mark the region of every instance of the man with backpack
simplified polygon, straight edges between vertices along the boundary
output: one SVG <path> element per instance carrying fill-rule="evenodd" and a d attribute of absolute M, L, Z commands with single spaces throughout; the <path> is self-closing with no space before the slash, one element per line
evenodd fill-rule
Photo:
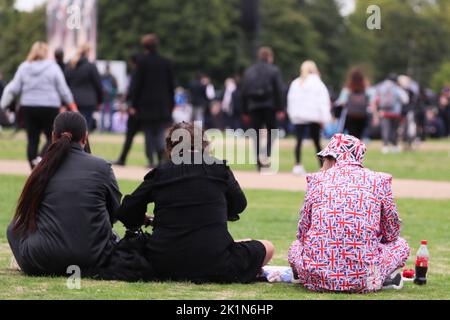
<path fill-rule="evenodd" d="M 379 119 L 380 123 L 383 142 L 383 147 L 382 151 L 384 155 L 390 152 L 397 153 L 401 151 L 400 147 L 398 145 L 398 132 L 402 115 L 402 107 L 409 102 L 409 98 L 407 94 L 397 83 L 397 75 L 390 74 L 377 88 L 377 99 L 378 113 L 375 117 L 375 119 Z"/>
<path fill-rule="evenodd" d="M 242 105 L 244 115 L 249 116 L 251 123 L 251 127 L 257 131 L 256 143 L 257 165 L 259 170 L 265 167 L 270 167 L 268 161 L 261 161 L 260 152 L 260 129 L 267 128 L 267 139 L 266 154 L 269 159 L 271 155 L 272 144 L 274 139 L 271 130 L 276 129 L 276 117 L 278 112 L 283 113 L 285 102 L 282 76 L 279 68 L 274 65 L 274 57 L 272 49 L 268 47 L 263 47 L 259 50 L 257 63 L 250 67 L 245 73 L 242 85 Z"/>

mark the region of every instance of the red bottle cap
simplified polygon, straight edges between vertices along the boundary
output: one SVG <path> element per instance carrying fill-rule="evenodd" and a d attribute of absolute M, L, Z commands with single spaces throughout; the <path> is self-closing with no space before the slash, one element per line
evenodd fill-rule
<path fill-rule="evenodd" d="M 422 240 L 421 243 L 423 245 L 427 245 L 427 240 Z"/>

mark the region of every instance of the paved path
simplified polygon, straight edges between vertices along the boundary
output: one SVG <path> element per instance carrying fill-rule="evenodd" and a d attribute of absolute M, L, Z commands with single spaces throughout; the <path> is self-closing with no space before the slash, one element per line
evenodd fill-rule
<path fill-rule="evenodd" d="M 243 188 L 250 189 L 264 189 L 288 191 L 305 191 L 306 185 L 304 177 L 295 176 L 288 173 L 279 173 L 275 175 L 262 175 L 255 172 L 247 172 L 239 171 L 234 173 Z M 410 180 L 394 179 L 393 190 L 396 198 L 434 199 L 450 199 L 450 182 L 423 181 L 419 180 Z M 0 160 L 0 175 L 17 175 L 21 176 L 28 175 L 30 171 L 27 162 L 23 161 L 9 160 Z M 114 167 L 114 171 L 118 179 L 126 180 L 139 181 L 144 177 L 147 172 L 146 168 L 136 167 Z"/>

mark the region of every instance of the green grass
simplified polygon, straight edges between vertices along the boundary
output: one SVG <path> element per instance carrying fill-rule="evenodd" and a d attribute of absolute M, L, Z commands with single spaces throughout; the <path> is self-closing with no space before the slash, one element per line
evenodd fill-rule
<path fill-rule="evenodd" d="M 444 140 L 427 142 L 425 148 L 412 152 L 405 152 L 401 154 L 383 155 L 380 151 L 379 145 L 368 144 L 369 150 L 366 156 L 365 165 L 372 170 L 388 172 L 398 179 L 411 179 L 445 181 L 450 181 L 450 140 Z M 120 135 L 94 134 L 91 138 L 92 149 L 94 154 L 109 160 L 116 160 L 120 154 L 124 138 Z M 14 138 L 10 138 L 10 131 L 0 135 L 0 159 L 15 160 L 26 160 L 26 141 L 23 132 Z M 127 164 L 135 166 L 145 166 L 147 162 L 142 141 L 142 135 L 133 145 Z M 290 172 L 294 164 L 294 155 L 292 147 L 283 146 L 280 150 L 280 160 L 279 167 L 281 172 Z M 309 173 L 319 170 L 314 148 L 308 144 L 304 146 L 303 155 L 304 166 Z M 243 146 L 236 148 L 236 152 L 246 152 L 247 158 L 253 158 L 253 145 L 250 144 L 251 148 L 244 150 Z M 255 170 L 255 165 L 232 165 L 233 169 L 242 170 Z M 327 141 L 322 141 L 323 147 Z M 216 150 L 221 146 L 217 145 Z M 289 139 L 285 141 L 293 141 Z"/>
<path fill-rule="evenodd" d="M 196 285 L 188 283 L 130 283 L 82 280 L 82 290 L 67 290 L 65 278 L 37 278 L 25 277 L 18 272 L 9 269 L 11 255 L 5 236 L 6 227 L 12 216 L 15 204 L 24 182 L 23 177 L 0 176 L 0 299 L 175 299 L 286 299 L 290 300 L 305 299 L 450 299 L 450 200 L 442 201 L 409 200 L 405 199 L 398 201 L 400 214 L 404 222 L 402 234 L 408 241 L 412 247 L 413 256 L 421 239 L 428 239 L 431 255 L 429 277 L 429 282 L 426 286 L 420 287 L 407 282 L 404 289 L 398 292 L 388 291 L 366 295 L 324 294 L 311 293 L 301 287 L 285 284 L 270 284 L 260 283 L 249 285 Z M 273 241 L 277 249 L 272 265 L 287 265 L 286 258 L 288 248 L 295 235 L 299 209 L 302 204 L 304 194 L 287 192 L 246 190 L 249 206 L 240 221 L 230 224 L 230 230 L 235 239 L 245 238 L 266 239 Z M 124 194 L 131 192 L 139 182 L 119 181 Z M 413 267 L 413 257 L 408 262 L 408 267 Z M 116 226 L 119 233 L 123 233 L 123 227 Z"/>

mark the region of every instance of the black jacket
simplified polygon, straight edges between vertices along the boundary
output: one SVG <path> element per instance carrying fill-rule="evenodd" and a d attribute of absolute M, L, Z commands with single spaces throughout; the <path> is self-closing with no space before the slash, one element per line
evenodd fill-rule
<path fill-rule="evenodd" d="M 210 102 L 207 96 L 207 86 L 203 84 L 202 84 L 200 80 L 195 80 L 190 84 L 189 89 L 191 102 L 194 107 L 198 107 L 207 108 Z"/>
<path fill-rule="evenodd" d="M 243 113 L 247 113 L 258 109 L 269 108 L 277 111 L 281 111 L 285 109 L 284 86 L 280 69 L 275 65 L 259 61 L 248 69 L 245 73 L 242 85 L 242 89 L 241 93 Z"/>
<path fill-rule="evenodd" d="M 113 214 L 119 206 L 121 197 L 117 183 L 110 165 L 105 161 L 85 153 L 79 144 L 72 144 L 72 149 L 57 172 L 51 179 L 45 191 L 37 216 L 37 229 L 34 233 L 9 240 L 12 246 L 15 255 L 26 273 L 37 275 L 66 275 L 67 266 L 74 265 L 80 266 L 82 272 L 105 264 L 114 247 L 116 240 L 112 230 Z"/>
<path fill-rule="evenodd" d="M 145 177 L 143 182 L 132 194 L 125 197 L 117 213 L 117 218 L 130 228 L 141 226 L 144 222 L 144 217 L 149 203 L 154 203 L 154 223 L 153 234 L 150 241 L 151 260 L 159 278 L 182 279 L 192 279 L 206 277 L 210 275 L 226 273 L 230 247 L 235 243 L 227 228 L 227 221 L 235 221 L 239 219 L 238 215 L 246 209 L 247 202 L 244 194 L 229 167 L 224 164 L 205 165 L 176 165 L 172 163 L 168 163 L 154 170 Z"/>
<path fill-rule="evenodd" d="M 174 107 L 174 77 L 171 63 L 166 59 L 155 53 L 150 53 L 143 56 L 139 59 L 132 83 L 133 87 L 132 90 L 132 106 L 138 111 L 138 116 L 143 123 L 157 123 L 170 122 L 172 119 L 172 111 Z"/>
<path fill-rule="evenodd" d="M 103 102 L 103 90 L 100 75 L 96 66 L 85 58 L 81 58 L 74 70 L 68 65 L 65 73 L 66 79 L 74 97 L 75 102 L 79 107 L 84 108 L 88 107 L 90 108 L 94 108 Z"/>

